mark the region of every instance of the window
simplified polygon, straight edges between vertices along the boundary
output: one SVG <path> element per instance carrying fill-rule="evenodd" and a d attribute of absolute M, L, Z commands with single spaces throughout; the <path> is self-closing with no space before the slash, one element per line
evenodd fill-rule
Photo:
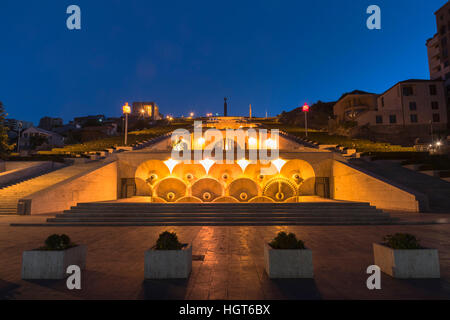
<path fill-rule="evenodd" d="M 440 114 L 433 114 L 433 122 L 440 122 Z"/>
<path fill-rule="evenodd" d="M 416 102 L 410 102 L 409 104 L 409 108 L 412 112 L 413 111 L 417 110 L 417 107 Z"/>
<path fill-rule="evenodd" d="M 417 114 L 411 114 L 410 117 L 411 123 L 416 123 L 418 122 L 418 118 Z"/>
<path fill-rule="evenodd" d="M 432 101 L 431 103 L 431 107 L 434 111 L 435 110 L 439 109 L 439 103 L 436 101 Z"/>
<path fill-rule="evenodd" d="M 412 96 L 413 94 L 413 88 L 411 87 L 403 87 L 403 96 Z"/>
<path fill-rule="evenodd" d="M 384 107 L 385 106 L 384 97 L 382 97 L 381 100 L 382 107 Z"/>
<path fill-rule="evenodd" d="M 383 123 L 383 119 L 381 115 L 377 115 L 376 118 L 376 123 L 378 124 L 382 124 Z"/>
<path fill-rule="evenodd" d="M 395 124 L 397 122 L 396 119 L 396 115 L 391 115 L 390 114 L 389 119 L 390 124 Z"/>
<path fill-rule="evenodd" d="M 430 85 L 429 88 L 430 95 L 437 95 L 437 90 L 436 85 Z"/>

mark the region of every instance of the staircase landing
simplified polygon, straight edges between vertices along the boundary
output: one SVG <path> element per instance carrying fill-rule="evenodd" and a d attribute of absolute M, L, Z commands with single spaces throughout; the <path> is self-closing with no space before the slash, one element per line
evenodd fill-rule
<path fill-rule="evenodd" d="M 144 198 L 121 201 L 81 203 L 63 213 L 47 219 L 45 226 L 253 226 L 294 225 L 378 225 L 391 224 L 395 219 L 391 218 L 389 214 L 383 212 L 367 203 L 348 202 L 323 200 L 318 202 L 284 203 L 154 203 L 144 202 Z M 28 224 L 15 224 L 15 226 L 23 226 Z"/>

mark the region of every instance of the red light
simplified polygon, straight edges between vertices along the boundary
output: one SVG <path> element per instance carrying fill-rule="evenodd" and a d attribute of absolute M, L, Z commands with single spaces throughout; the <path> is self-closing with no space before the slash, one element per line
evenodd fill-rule
<path fill-rule="evenodd" d="M 306 102 L 305 105 L 302 107 L 302 111 L 305 112 L 309 112 L 309 108 L 310 108 L 308 104 Z"/>

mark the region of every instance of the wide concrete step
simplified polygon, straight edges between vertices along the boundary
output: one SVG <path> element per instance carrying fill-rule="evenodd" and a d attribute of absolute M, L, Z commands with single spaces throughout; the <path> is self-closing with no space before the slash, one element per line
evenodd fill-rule
<path fill-rule="evenodd" d="M 367 203 L 335 202 L 295 203 L 192 203 L 185 204 L 177 203 L 117 203 L 103 202 L 101 203 L 81 203 L 69 210 L 52 218 L 47 219 L 47 226 L 175 226 L 241 225 L 353 225 L 376 224 L 391 224 L 394 220 L 390 216 Z"/>
<path fill-rule="evenodd" d="M 361 207 L 370 206 L 370 204 L 365 202 L 333 202 L 308 202 L 286 203 L 156 203 L 144 202 L 140 203 L 128 202 L 98 202 L 82 203 L 78 203 L 76 207 L 114 207 L 118 206 L 123 207 L 143 207 L 147 206 L 154 207 L 210 207 L 214 208 L 221 207 L 252 207 L 250 206 L 259 207 L 272 206 L 281 207 L 285 207 L 306 206 L 315 207 L 320 205 L 323 206 L 330 206 L 332 207 L 337 206 L 346 207 L 350 206 Z"/>
<path fill-rule="evenodd" d="M 295 217 L 277 216 L 255 217 L 247 215 L 249 216 L 218 216 L 206 217 L 202 216 L 190 217 L 75 217 L 53 218 L 47 219 L 47 222 L 153 222 L 176 221 L 180 222 L 185 221 L 193 222 L 200 221 L 280 221 L 337 221 L 360 221 L 389 220 L 389 217 L 385 216 L 379 216 L 375 215 L 369 216 L 350 216 L 352 217 L 344 216 L 320 216 L 300 217 L 302 216 Z"/>
<path fill-rule="evenodd" d="M 183 211 L 179 212 L 175 211 L 162 212 L 160 211 L 156 212 L 148 211 L 78 211 L 72 210 L 64 212 L 63 214 L 57 216 L 109 216 L 113 217 L 124 216 L 177 216 L 215 216 L 219 215 L 228 216 L 246 215 L 255 216 L 288 215 L 311 216 L 323 215 L 326 216 L 334 215 L 341 216 L 377 215 L 384 214 L 381 210 L 376 209 L 372 210 L 290 210 L 268 211 L 254 211 L 250 210 L 228 211 Z"/>
<path fill-rule="evenodd" d="M 94 227 L 142 227 L 165 226 L 247 226 L 288 226 L 293 225 L 309 226 L 307 225 L 315 226 L 319 225 L 324 226 L 338 226 L 361 225 L 389 225 L 396 222 L 392 220 L 366 220 L 356 221 L 352 220 L 346 221 L 285 221 L 274 220 L 270 221 L 212 221 L 208 222 L 204 221 L 200 222 L 183 222 L 175 221 L 153 222 L 72 222 L 50 223 L 40 223 L 34 224 L 18 223 L 10 224 L 14 227 Z"/>
<path fill-rule="evenodd" d="M 235 216 L 233 217 L 241 216 L 260 217 L 281 216 L 297 216 L 301 217 L 306 216 L 336 216 L 340 217 L 347 216 L 388 216 L 390 215 L 379 210 L 369 211 L 370 210 L 362 211 L 356 211 L 352 212 L 348 211 L 315 211 L 295 212 L 288 212 L 284 211 L 276 212 L 251 212 L 247 211 L 237 212 L 207 212 L 203 213 L 199 212 L 186 212 L 178 213 L 172 212 L 168 213 L 162 212 L 71 212 L 62 214 L 58 214 L 55 216 L 60 218 L 69 217 L 204 217 L 227 216 Z"/>

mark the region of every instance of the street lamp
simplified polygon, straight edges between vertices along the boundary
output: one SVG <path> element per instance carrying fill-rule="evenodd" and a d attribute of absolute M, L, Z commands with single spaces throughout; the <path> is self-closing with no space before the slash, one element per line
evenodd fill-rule
<path fill-rule="evenodd" d="M 132 113 L 131 112 L 131 109 L 127 101 L 123 107 L 123 112 L 125 115 L 125 139 L 124 143 L 126 147 L 127 144 L 127 140 L 128 126 L 128 114 Z"/>
<path fill-rule="evenodd" d="M 307 113 L 308 113 L 310 108 L 308 104 L 306 102 L 302 108 L 303 113 L 304 111 L 305 117 L 305 133 L 306 137 L 308 137 L 308 133 L 307 120 Z"/>

